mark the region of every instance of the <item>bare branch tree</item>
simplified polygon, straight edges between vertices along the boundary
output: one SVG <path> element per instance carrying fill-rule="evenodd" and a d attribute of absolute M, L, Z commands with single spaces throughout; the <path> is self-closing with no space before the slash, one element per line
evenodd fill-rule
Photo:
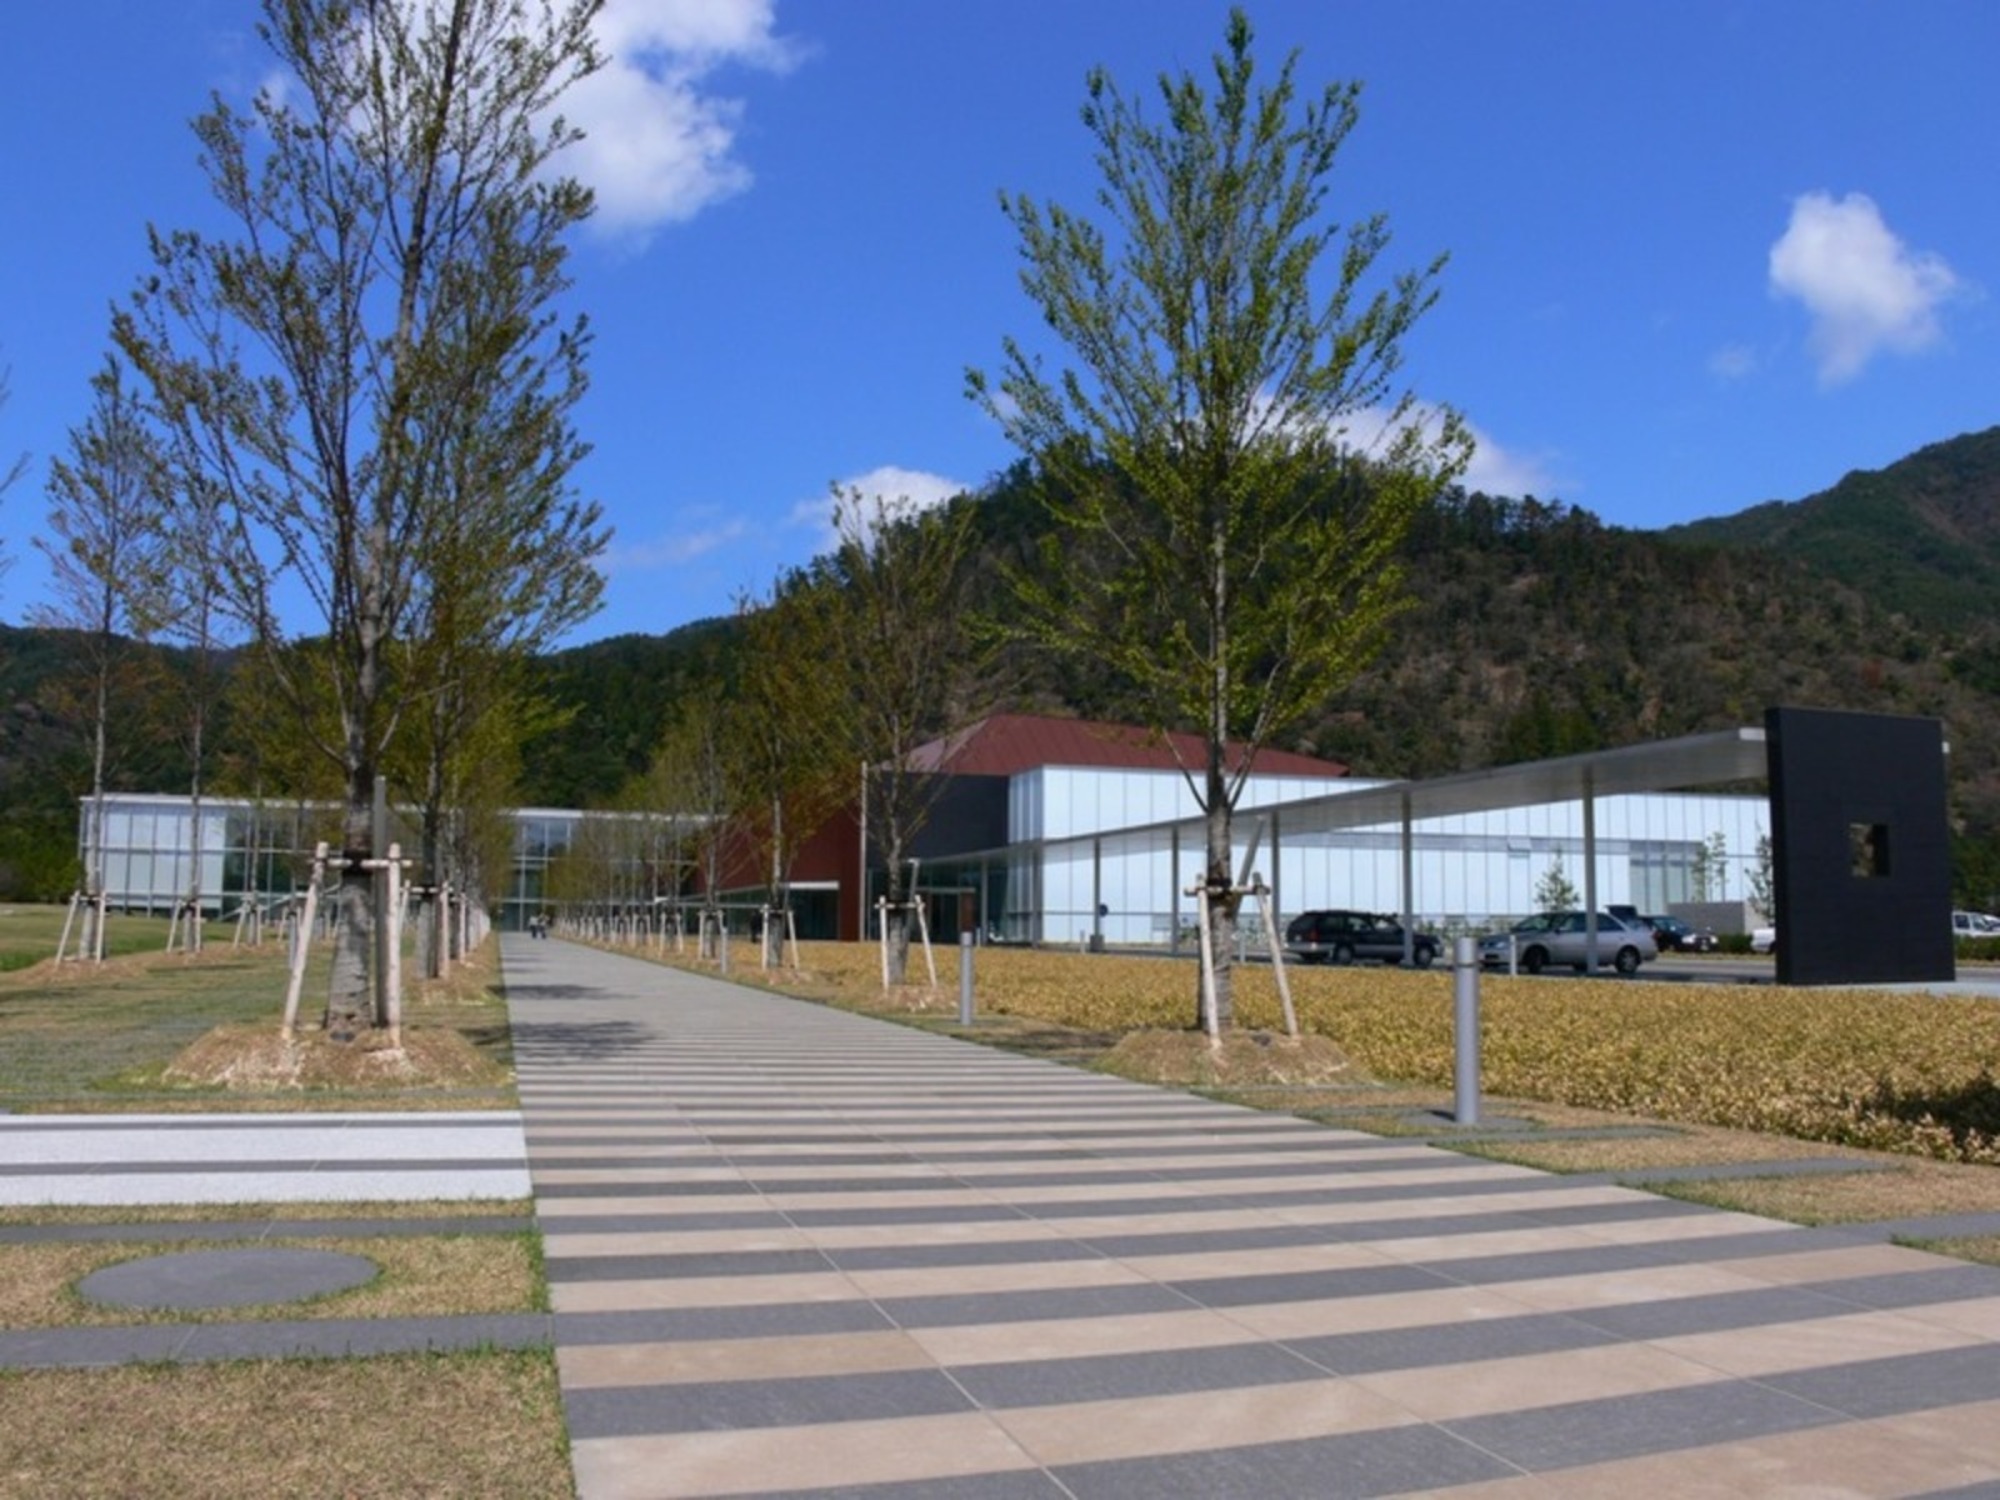
<path fill-rule="evenodd" d="M 564 90 L 599 62 L 589 33 L 597 0 L 437 0 L 423 4 L 266 0 L 262 34 L 286 77 L 245 116 L 220 100 L 194 123 L 205 168 L 231 234 L 154 233 L 155 273 L 116 322 L 120 344 L 153 382 L 161 411 L 229 505 L 228 605 L 266 648 L 268 671 L 310 733 L 322 701 L 336 705 L 335 734 L 320 741 L 344 780 L 342 915 L 325 1029 L 342 1041 L 375 1020 L 368 976 L 375 942 L 369 898 L 373 788 L 405 709 L 423 702 L 450 654 L 413 649 L 439 618 L 426 605 L 456 590 L 455 547 L 488 545 L 495 569 L 519 580 L 526 557 L 545 567 L 538 592 L 502 589 L 478 596 L 479 607 L 520 607 L 507 621 L 455 622 L 458 639 L 534 639 L 539 620 L 568 622 L 594 604 L 594 560 L 606 542 L 594 508 L 570 499 L 569 476 L 582 451 L 569 428 L 587 337 L 581 320 L 557 324 L 567 234 L 591 211 L 589 192 L 552 168 L 573 133 L 553 110 Z M 279 584 L 307 600 L 325 651 L 293 652 Z M 293 675 L 302 666 L 325 673 L 318 685 Z"/>

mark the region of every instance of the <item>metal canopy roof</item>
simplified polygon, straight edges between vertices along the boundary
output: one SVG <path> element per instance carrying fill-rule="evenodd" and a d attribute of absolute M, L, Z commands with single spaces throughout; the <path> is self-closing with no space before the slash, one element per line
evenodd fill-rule
<path fill-rule="evenodd" d="M 1581 800 L 1591 797 L 1661 791 L 1764 778 L 1767 773 L 1766 738 L 1763 728 L 1744 728 L 1418 781 L 1399 782 L 1281 805 L 1286 832 L 1323 831 L 1399 821 L 1406 813 L 1415 820 Z M 1238 815 L 1253 819 L 1268 808 L 1241 808 Z"/>
<path fill-rule="evenodd" d="M 1760 727 L 1744 727 L 1422 781 L 1400 781 L 1273 804 L 1239 807 L 1234 817 L 1244 832 L 1277 814 L 1285 839 L 1317 833 L 1411 821 L 1624 794 L 1674 790 L 1767 778 L 1766 732 Z M 1095 842 L 1108 852 L 1124 847 L 1153 845 L 1174 830 L 1193 831 L 1197 839 L 1205 821 L 1198 816 L 1133 828 L 1049 839 L 1050 845 Z"/>

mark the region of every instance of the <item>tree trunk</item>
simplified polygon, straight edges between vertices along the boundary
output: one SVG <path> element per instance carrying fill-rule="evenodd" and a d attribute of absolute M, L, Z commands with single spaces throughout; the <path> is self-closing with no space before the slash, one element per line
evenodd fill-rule
<path fill-rule="evenodd" d="M 364 773 L 349 780 L 340 880 L 334 896 L 338 918 L 326 1009 L 323 1024 L 329 1039 L 346 1043 L 375 1024 L 372 984 L 375 950 L 374 884 L 371 872 L 362 867 L 372 850 L 372 774 Z"/>
<path fill-rule="evenodd" d="M 1208 893 L 1209 940 L 1214 968 L 1214 988 L 1217 1029 L 1226 1032 L 1233 1026 L 1233 967 L 1236 933 L 1237 901 L 1232 892 L 1233 882 L 1231 835 L 1231 811 L 1226 797 L 1216 796 L 1217 788 L 1211 785 L 1212 800 L 1206 816 L 1207 850 L 1204 880 Z M 1196 1027 L 1206 1025 L 1201 1012 L 1200 984 L 1196 985 Z"/>
<path fill-rule="evenodd" d="M 884 933 L 887 955 L 886 971 L 889 985 L 896 986 L 906 983 L 912 917 L 904 899 L 900 853 L 900 847 L 889 849 L 885 886 L 886 904 L 883 911 Z"/>

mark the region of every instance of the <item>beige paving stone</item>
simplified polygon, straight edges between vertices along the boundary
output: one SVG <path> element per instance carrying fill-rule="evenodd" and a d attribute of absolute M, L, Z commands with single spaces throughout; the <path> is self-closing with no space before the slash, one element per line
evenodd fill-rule
<path fill-rule="evenodd" d="M 1147 1278 L 1130 1268 L 1109 1260 L 1053 1260 L 995 1265 L 934 1267 L 848 1272 L 852 1285 L 869 1298 L 882 1298 L 972 1294 L 1145 1284 Z"/>
<path fill-rule="evenodd" d="M 1647 1196 L 1622 1188 L 1593 1185 L 1568 1185 L 1551 1178 L 1549 1187 L 1534 1191 L 1517 1190 L 1489 1193 L 1456 1193 L 1429 1199 L 1409 1199 L 1392 1202 L 1359 1201 L 1275 1207 L 1266 1211 L 1287 1222 L 1332 1224 L 1386 1220 L 1471 1217 L 1483 1214 L 1523 1214 L 1547 1210 L 1603 1205 L 1622 1205 Z"/>
<path fill-rule="evenodd" d="M 1493 1256 L 1600 1249 L 1602 1244 L 1579 1229 L 1560 1227 L 1516 1228 L 1417 1236 L 1368 1242 L 1385 1258 L 1401 1263 L 1442 1263 Z"/>
<path fill-rule="evenodd" d="M 984 1206 L 994 1203 L 993 1195 L 981 1189 L 946 1184 L 941 1181 L 939 1186 L 894 1190 L 871 1190 L 814 1192 L 778 1191 L 755 1194 L 761 1204 L 780 1212 L 809 1211 L 824 1209 L 903 1209 L 942 1206 Z M 687 1212 L 691 1208 L 687 1199 L 680 1199 L 672 1211 Z"/>
<path fill-rule="evenodd" d="M 1125 1257 L 1123 1263 L 1153 1279 L 1173 1281 L 1307 1271 L 1331 1271 L 1364 1267 L 1381 1268 L 1397 1263 L 1373 1245 L 1331 1243 L 1318 1245 L 1135 1256 Z"/>
<path fill-rule="evenodd" d="M 1853 1277 L 1940 1270 L 1963 1263 L 1895 1244 L 1866 1244 L 1762 1257 L 1733 1258 L 1708 1262 L 1715 1267 L 1784 1286 Z"/>
<path fill-rule="evenodd" d="M 1603 1241 L 1624 1244 L 1646 1244 L 1664 1241 L 1685 1241 L 1760 1233 L 1795 1233 L 1798 1226 L 1774 1219 L 1717 1210 L 1707 1213 L 1656 1219 L 1645 1219 L 1591 1226 L 1592 1235 Z"/>
<path fill-rule="evenodd" d="M 1237 1322 L 1204 1308 L 1182 1311 L 1087 1318 L 1038 1320 L 911 1330 L 909 1334 L 941 1366 L 962 1366 L 1028 1360 L 1048 1360 L 1259 1343 L 1260 1339 Z"/>
<path fill-rule="evenodd" d="M 1905 1419 L 1848 1423 L 1733 1443 L 1688 1448 L 1621 1461 L 1457 1487 L 1444 1492 L 1454 1500 L 1603 1500 L 1609 1496 L 1638 1500 L 1883 1500 L 2000 1481 L 2000 1454 L 1986 1459 L 1959 1447 L 1956 1440 L 1983 1427 L 1988 1432 L 2000 1431 L 2000 1410 L 1955 1407 L 1944 1422 L 1914 1427 Z"/>
<path fill-rule="evenodd" d="M 564 1388 L 598 1388 L 849 1374 L 934 1367 L 934 1357 L 911 1335 L 893 1330 L 862 1333 L 559 1347 L 558 1364 Z"/>
<path fill-rule="evenodd" d="M 564 1233 L 559 1230 L 544 1230 L 544 1253 L 551 1258 L 580 1258 L 621 1255 L 715 1253 L 747 1253 L 782 1250 L 810 1250 L 816 1248 L 813 1238 L 798 1230 L 780 1227 L 755 1230 L 675 1231 L 639 1231 L 612 1233 Z"/>
<path fill-rule="evenodd" d="M 1629 1344 L 1359 1375 L 1353 1381 L 1418 1417 L 1435 1422 L 1715 1383 L 1727 1378 L 1717 1369 L 1645 1344 Z"/>
<path fill-rule="evenodd" d="M 1042 1241 L 1066 1244 L 1079 1237 L 1068 1232 L 1070 1225 L 1048 1223 L 1020 1217 L 1010 1216 L 987 1220 L 959 1222 L 813 1226 L 797 1231 L 816 1247 L 832 1250 L 909 1246 L 932 1247 Z"/>
<path fill-rule="evenodd" d="M 1737 1271 L 1722 1271 L 1706 1264 L 1692 1263 L 1510 1282 L 1506 1294 L 1537 1310 L 1560 1310 L 1621 1305 L 1683 1297 L 1705 1296 L 1768 1288 L 1771 1284 Z"/>
<path fill-rule="evenodd" d="M 1981 1336 L 1892 1312 L 1872 1312 L 1807 1321 L 1655 1339 L 1654 1346 L 1738 1376 L 1752 1377 L 1867 1359 L 1925 1353 L 1986 1342 Z"/>
<path fill-rule="evenodd" d="M 1414 1419 L 1396 1405 L 1346 1380 L 1330 1379 L 1258 1387 L 1009 1410 L 995 1416 L 1034 1458 L 1049 1466 L 1144 1457 L 1311 1438 L 1407 1425 Z"/>
<path fill-rule="evenodd" d="M 766 1305 L 796 1302 L 854 1301 L 858 1295 L 853 1283 L 837 1272 L 746 1277 L 698 1277 L 616 1281 L 555 1283 L 551 1288 L 551 1303 L 556 1313 L 572 1313 Z"/>
<path fill-rule="evenodd" d="M 710 1432 L 578 1441 L 571 1448 L 580 1500 L 677 1500 L 681 1497 L 751 1494 L 761 1491 L 921 1481 L 1032 1468 L 1035 1463 L 999 1425 L 982 1413 L 723 1432 Z"/>
<path fill-rule="evenodd" d="M 1486 1319 L 1519 1317 L 1538 1311 L 1495 1288 L 1472 1286 L 1442 1286 L 1434 1289 L 1313 1301 L 1278 1303 L 1229 1308 L 1222 1315 L 1265 1338 L 1281 1339 L 1418 1327 Z"/>
<path fill-rule="evenodd" d="M 1966 1332 L 1990 1341 L 2000 1341 L 2000 1297 L 1927 1305 L 1904 1310 L 1904 1314 L 1912 1319 Z"/>

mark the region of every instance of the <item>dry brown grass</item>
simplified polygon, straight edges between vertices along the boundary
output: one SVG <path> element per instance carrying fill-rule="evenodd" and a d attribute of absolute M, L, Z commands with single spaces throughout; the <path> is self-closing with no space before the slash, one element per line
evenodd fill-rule
<path fill-rule="evenodd" d="M 1328 1038 L 1306 1034 L 1295 1040 L 1283 1034 L 1239 1030 L 1227 1034 L 1214 1046 L 1203 1032 L 1151 1030 L 1128 1032 L 1096 1061 L 1102 1070 L 1138 1081 L 1199 1088 L 1244 1087 L 1319 1084 L 1360 1077 L 1341 1048 Z"/>
<path fill-rule="evenodd" d="M 141 1497 L 200 1497 L 204 1500 L 268 1500 L 275 1496 L 353 1500 L 572 1500 L 574 1494 L 553 1357 L 545 1352 L 485 1352 L 340 1361 L 248 1362 L 216 1366 L 158 1366 L 0 1374 L 0 1496 L 32 1500 L 137 1500 Z"/>
<path fill-rule="evenodd" d="M 300 1319 L 445 1316 L 534 1311 L 541 1299 L 534 1253 L 525 1234 L 480 1234 L 476 1235 L 351 1238 L 289 1237 L 259 1240 L 258 1247 L 326 1250 L 363 1256 L 379 1266 L 377 1278 L 362 1286 L 326 1297 L 277 1305 L 194 1311 L 157 1311 L 99 1304 L 84 1299 L 73 1290 L 80 1279 L 104 1267 L 167 1252 L 178 1253 L 211 1248 L 241 1248 L 242 1242 L 176 1241 L 172 1245 L 92 1242 L 0 1244 L 0 1327 L 17 1328 L 240 1321 L 279 1317 Z"/>
<path fill-rule="evenodd" d="M 1688 1126 L 1660 1127 L 1663 1133 L 1590 1140 L 1489 1140 L 1465 1143 L 1461 1150 L 1498 1160 L 1559 1172 L 1613 1172 L 1701 1165 L 1718 1165 L 1805 1158 L 1851 1158 L 1859 1162 L 1880 1159 L 1860 1150 L 1784 1137 Z"/>
<path fill-rule="evenodd" d="M 163 1081 L 171 1085 L 265 1094 L 285 1094 L 297 1091 L 394 1092 L 407 1089 L 502 1090 L 510 1083 L 509 1071 L 481 1053 L 462 1033 L 452 1029 L 405 1028 L 398 1046 L 391 1047 L 387 1032 L 368 1033 L 347 1044 L 332 1042 L 320 1028 L 302 1029 L 289 1041 L 272 1025 L 220 1025 L 181 1051 L 162 1072 Z"/>
<path fill-rule="evenodd" d="M 1668 1190 L 1676 1197 L 1807 1224 L 1820 1224 L 2000 1212 L 2000 1174 L 1990 1169 L 1879 1157 L 1883 1170 L 1675 1183 Z"/>

